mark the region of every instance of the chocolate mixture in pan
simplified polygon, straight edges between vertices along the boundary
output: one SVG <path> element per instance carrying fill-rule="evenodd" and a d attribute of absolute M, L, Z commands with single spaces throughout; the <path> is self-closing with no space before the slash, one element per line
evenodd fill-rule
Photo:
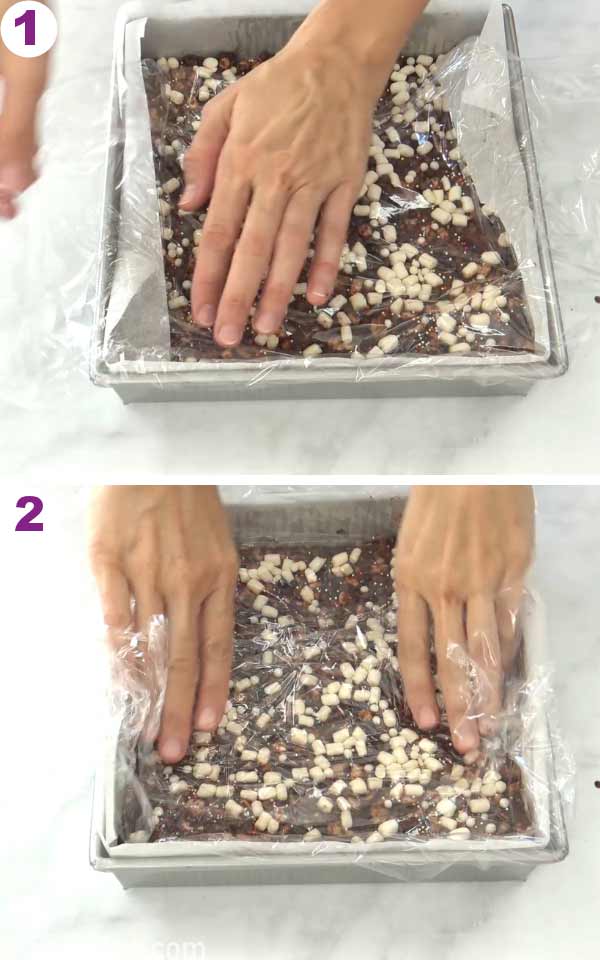
<path fill-rule="evenodd" d="M 216 734 L 195 733 L 187 756 L 178 766 L 163 766 L 156 754 L 139 760 L 139 775 L 154 810 L 153 842 L 174 839 L 320 840 L 383 842 L 394 838 L 429 839 L 439 836 L 455 839 L 534 834 L 522 792 L 519 768 L 498 741 L 488 741 L 482 750 L 464 758 L 454 751 L 446 723 L 427 737 L 416 729 L 404 701 L 395 658 L 395 610 L 390 568 L 393 545 L 389 540 L 373 540 L 358 546 L 315 551 L 296 546 L 244 549 L 237 590 L 233 672 L 227 711 Z M 130 841 L 148 840 L 144 832 L 130 834 Z"/>
<path fill-rule="evenodd" d="M 262 359 L 288 355 L 316 358 L 322 355 L 383 357 L 396 354 L 500 354 L 537 351 L 515 253 L 501 221 L 480 199 L 461 159 L 453 123 L 434 81 L 438 65 L 431 56 L 400 58 L 377 109 L 368 169 L 360 198 L 355 206 L 334 294 L 328 305 L 318 311 L 305 300 L 312 249 L 290 304 L 284 330 L 280 336 L 255 335 L 249 323 L 240 347 L 223 350 L 214 343 L 211 333 L 191 323 L 190 291 L 195 262 L 195 248 L 201 236 L 206 212 L 184 216 L 177 211 L 183 183 L 183 156 L 200 125 L 203 106 L 209 99 L 260 63 L 228 53 L 218 57 L 146 60 L 143 65 L 150 112 L 161 220 L 173 360 L 193 362 L 202 359 Z"/>

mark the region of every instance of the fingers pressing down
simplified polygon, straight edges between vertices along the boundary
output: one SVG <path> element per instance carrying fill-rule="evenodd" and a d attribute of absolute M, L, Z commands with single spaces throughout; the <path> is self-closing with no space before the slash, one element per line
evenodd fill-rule
<path fill-rule="evenodd" d="M 430 653 L 428 608 L 424 600 L 414 591 L 403 589 L 398 596 L 398 658 L 400 671 L 403 679 L 407 701 L 413 716 L 420 727 L 425 730 L 433 729 L 439 722 L 439 713 L 435 693 Z"/>
<path fill-rule="evenodd" d="M 204 107 L 200 129 L 184 158 L 184 168 L 185 188 L 179 204 L 183 210 L 192 212 L 207 203 L 213 191 L 219 159 L 229 131 L 229 123 L 234 100 L 234 90 L 226 90 Z"/>
<path fill-rule="evenodd" d="M 136 645 L 134 668 L 142 674 L 138 679 L 159 702 L 164 692 L 164 705 L 160 719 L 152 709 L 142 738 L 154 740 L 158 731 L 158 748 L 164 762 L 177 763 L 186 753 L 194 723 L 202 730 L 215 730 L 225 710 L 232 655 L 233 607 L 238 561 L 226 514 L 215 488 L 206 486 L 103 487 L 94 499 L 91 512 L 90 559 L 113 649 L 125 650 L 123 631 L 130 627 L 145 635 L 153 617 L 163 614 L 167 617 L 168 648 L 163 650 L 167 664 L 166 689 L 159 689 L 165 680 L 157 665 L 138 653 L 144 648 Z"/>
<path fill-rule="evenodd" d="M 319 209 L 320 200 L 318 196 L 305 189 L 295 194 L 291 199 L 285 211 L 275 240 L 272 259 L 254 322 L 254 328 L 257 333 L 269 335 L 277 333 L 282 325 L 299 276 L 305 261 Z"/>
<path fill-rule="evenodd" d="M 199 658 L 197 628 L 197 609 L 189 597 L 180 597 L 169 603 L 169 643 L 168 676 L 158 746 L 162 759 L 168 763 L 178 762 L 185 755 L 192 730 L 192 717 L 199 675 Z"/>
<path fill-rule="evenodd" d="M 200 677 L 196 701 L 194 722 L 196 729 L 207 731 L 215 730 L 224 712 L 227 699 L 233 651 L 233 584 L 227 584 L 218 588 L 206 599 L 201 611 L 199 621 L 200 645 L 199 649 L 200 669 Z"/>
<path fill-rule="evenodd" d="M 455 600 L 443 599 L 434 607 L 433 614 L 438 679 L 446 708 L 448 723 L 454 744 L 459 752 L 465 753 L 477 748 L 479 744 L 479 729 L 474 715 L 473 694 L 470 679 L 470 658 L 467 646 L 464 621 L 463 604 Z"/>

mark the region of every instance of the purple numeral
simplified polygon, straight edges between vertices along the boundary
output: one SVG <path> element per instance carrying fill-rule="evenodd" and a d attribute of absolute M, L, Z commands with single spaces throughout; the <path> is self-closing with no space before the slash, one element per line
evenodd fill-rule
<path fill-rule="evenodd" d="M 25 46 L 35 46 L 36 40 L 35 15 L 35 10 L 29 9 L 24 12 L 22 16 L 15 20 L 15 26 L 19 26 L 24 23 L 25 29 Z"/>
<path fill-rule="evenodd" d="M 44 530 L 43 522 L 34 522 L 43 510 L 43 502 L 40 498 L 33 496 L 23 496 L 17 501 L 16 508 L 23 509 L 29 508 L 28 512 L 19 520 L 15 528 L 15 532 L 27 531 L 27 532 Z"/>

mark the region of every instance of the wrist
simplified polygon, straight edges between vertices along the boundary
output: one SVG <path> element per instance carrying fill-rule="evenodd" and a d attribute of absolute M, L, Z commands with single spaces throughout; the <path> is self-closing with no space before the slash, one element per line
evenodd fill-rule
<path fill-rule="evenodd" d="M 380 95 L 408 34 L 419 14 L 428 0 L 372 0 L 368 5 L 362 0 L 322 0 L 302 24 L 288 45 L 290 49 L 300 50 L 306 58 L 336 63 L 343 69 L 361 78 L 361 82 L 376 99 Z"/>
<path fill-rule="evenodd" d="M 326 36 L 311 27 L 291 40 L 280 55 L 294 59 L 301 70 L 306 71 L 321 84 L 326 83 L 328 78 L 337 84 L 342 83 L 350 88 L 355 96 L 364 95 L 374 104 L 382 93 L 394 61 L 382 63 L 373 61 L 363 50 L 359 50 L 347 35 L 340 39 L 334 34 Z"/>
<path fill-rule="evenodd" d="M 36 136 L 36 111 L 23 110 L 19 104 L 7 97 L 0 113 L 0 144 L 9 141 L 13 143 L 21 141 L 24 143 L 34 141 Z"/>
<path fill-rule="evenodd" d="M 0 158 L 3 162 L 17 158 L 33 158 L 37 152 L 37 142 L 35 126 L 5 122 L 5 118 L 0 116 Z"/>

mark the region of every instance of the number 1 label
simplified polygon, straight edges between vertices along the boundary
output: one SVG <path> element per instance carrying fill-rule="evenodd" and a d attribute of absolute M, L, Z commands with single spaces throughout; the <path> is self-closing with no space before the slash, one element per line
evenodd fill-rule
<path fill-rule="evenodd" d="M 27 9 L 22 15 L 15 20 L 15 26 L 25 25 L 24 38 L 25 46 L 34 46 L 36 42 L 36 14 L 34 9 Z"/>
<path fill-rule="evenodd" d="M 5 45 L 13 54 L 25 58 L 34 58 L 43 55 L 54 45 L 57 35 L 57 21 L 54 14 L 47 5 L 36 0 L 20 0 L 8 7 L 2 18 L 0 25 L 0 35 Z"/>

